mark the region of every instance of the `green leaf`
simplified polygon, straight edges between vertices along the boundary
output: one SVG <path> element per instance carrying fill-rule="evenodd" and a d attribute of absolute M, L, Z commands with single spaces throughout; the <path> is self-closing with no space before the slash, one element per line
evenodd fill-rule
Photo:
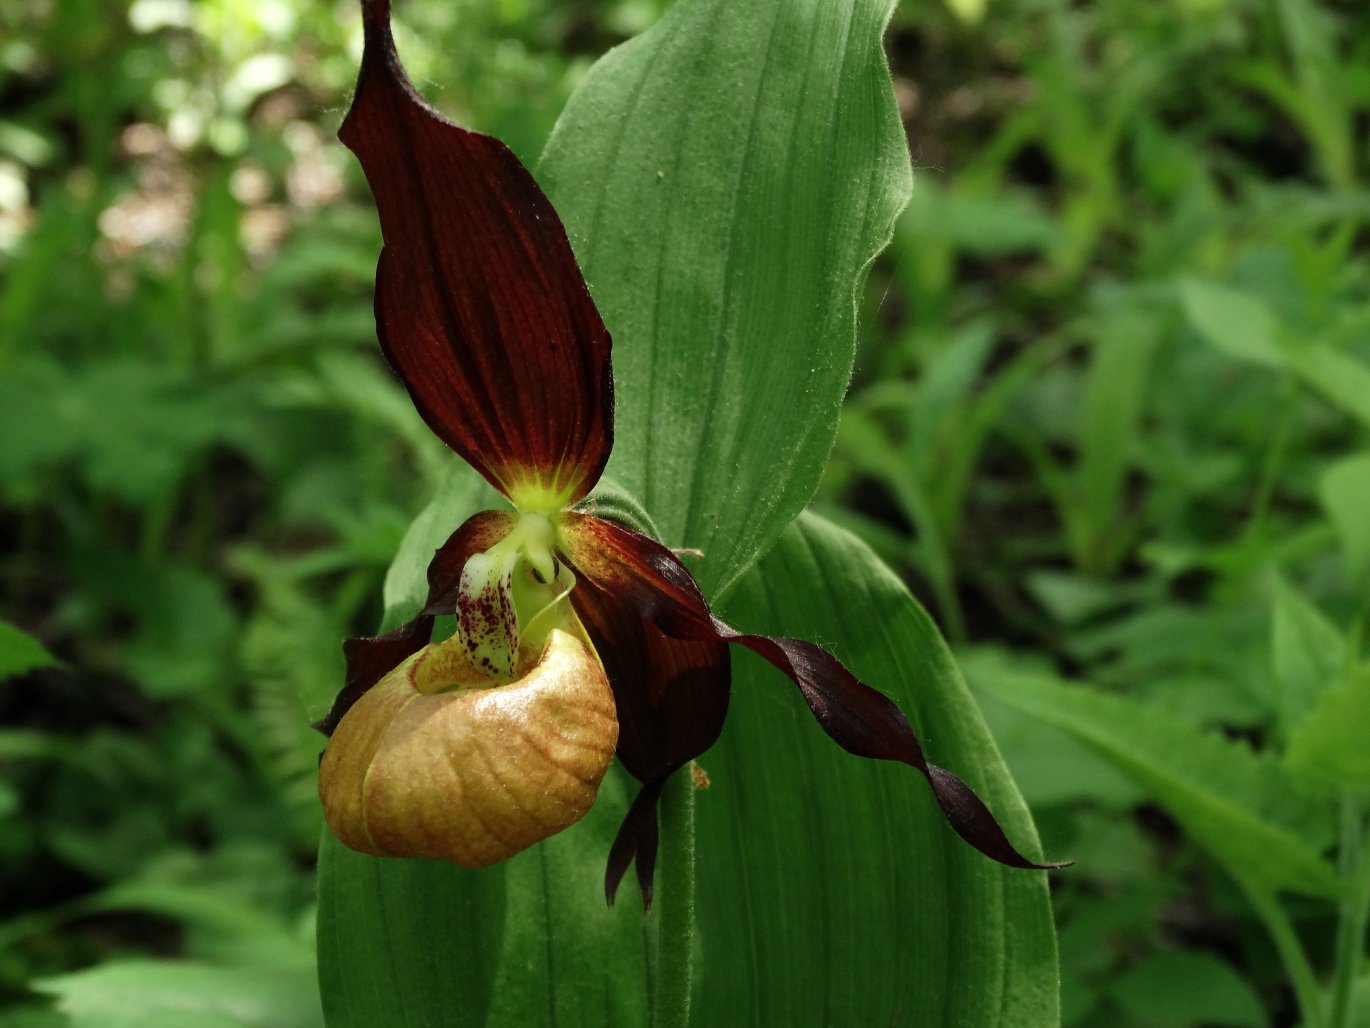
<path fill-rule="evenodd" d="M 1310 711 L 1318 695 L 1341 679 L 1345 657 L 1346 644 L 1341 632 L 1315 607 L 1293 587 L 1280 578 L 1276 578 L 1273 599 L 1272 656 L 1277 694 L 1276 707 L 1282 729 L 1287 735 Z"/>
<path fill-rule="evenodd" d="M 1130 534 L 1119 530 L 1126 513 L 1124 506 L 1126 478 L 1136 456 L 1139 425 L 1150 382 L 1150 368 L 1161 336 L 1156 318 L 1134 304 L 1121 304 L 1107 313 L 1096 330 L 1078 434 L 1081 457 L 1076 483 L 1077 500 L 1064 510 L 1078 560 L 1086 569 L 1110 571 L 1125 551 Z"/>
<path fill-rule="evenodd" d="M 174 486 L 195 455 L 226 436 L 245 414 L 230 404 L 222 386 L 209 387 L 186 374 L 151 362 L 116 358 L 87 364 L 73 383 L 73 389 L 40 424 L 52 423 L 59 434 L 74 427 L 81 433 L 83 473 L 92 487 L 134 504 L 146 504 Z"/>
<path fill-rule="evenodd" d="M 1353 987 L 1352 1003 L 1349 1024 L 1352 1028 L 1370 1028 L 1370 975 L 1363 974 L 1356 981 Z"/>
<path fill-rule="evenodd" d="M 1073 737 L 1049 726 L 1021 711 L 988 698 L 982 705 L 984 716 L 993 738 L 1013 772 L 1015 783 L 1031 809 L 1039 809 L 1087 800 L 1091 807 L 1112 812 L 1131 808 L 1143 800 L 1142 794 L 1135 784 L 1095 752 Z M 1083 862 L 1085 856 L 1071 849 L 1070 856 Z"/>
<path fill-rule="evenodd" d="M 0 485 L 9 493 L 24 478 L 43 466 L 67 460 L 82 449 L 82 435 L 79 414 L 79 385 L 72 375 L 43 353 L 6 365 L 0 380 L 0 434 L 7 442 L 0 450 Z"/>
<path fill-rule="evenodd" d="M 1023 586 L 1054 620 L 1066 626 L 1079 627 L 1106 611 L 1117 608 L 1124 599 L 1117 583 L 1070 572 L 1043 569 L 1030 572 L 1024 579 Z"/>
<path fill-rule="evenodd" d="M 1366 726 L 1370 724 L 1370 664 L 1350 674 L 1339 684 L 1321 693 L 1311 713 L 1292 736 L 1286 759 L 1290 767 L 1324 782 L 1336 790 L 1350 790 L 1370 796 L 1370 747 L 1366 747 Z"/>
<path fill-rule="evenodd" d="M 1282 340 L 1283 328 L 1274 312 L 1257 295 L 1190 278 L 1181 284 L 1180 290 L 1185 310 L 1191 322 L 1212 345 L 1235 358 L 1274 369 L 1291 368 L 1329 401 L 1364 424 L 1370 425 L 1370 367 L 1321 341 L 1301 342 L 1299 346 L 1288 345 Z"/>
<path fill-rule="evenodd" d="M 125 661 L 149 696 L 163 697 L 191 694 L 213 686 L 232 674 L 231 656 L 241 626 L 220 579 L 191 568 L 149 569 L 139 568 L 135 571 L 149 586 L 142 596 L 130 596 L 130 603 L 140 616 L 139 632 L 125 647 Z"/>
<path fill-rule="evenodd" d="M 660 532 L 638 499 L 611 478 L 601 478 L 584 508 L 598 517 L 624 525 L 653 538 L 659 538 Z"/>
<path fill-rule="evenodd" d="M 56 666 L 58 662 L 39 642 L 18 628 L 6 622 L 0 621 L 0 680 L 20 675 L 39 668 Z"/>
<path fill-rule="evenodd" d="M 1304 379 L 1332 403 L 1360 421 L 1362 425 L 1370 426 L 1370 366 L 1324 344 L 1319 344 L 1295 355 L 1294 365 Z"/>
<path fill-rule="evenodd" d="M 907 422 L 912 454 L 917 462 L 921 478 L 936 482 L 940 469 L 937 462 L 940 457 L 944 464 L 952 464 L 951 454 L 967 445 L 967 409 L 972 403 L 997 339 L 994 325 L 987 319 L 971 324 L 948 340 L 948 345 L 927 364 L 916 391 L 909 396 Z"/>
<path fill-rule="evenodd" d="M 964 187 L 946 188 L 930 177 L 926 182 L 920 180 L 908 210 L 901 219 L 898 231 L 902 240 L 917 243 L 931 235 L 950 243 L 956 250 L 978 256 L 1045 250 L 1060 240 L 1061 232 L 1053 218 L 1027 195 L 1007 191 L 995 192 Z"/>
<path fill-rule="evenodd" d="M 1057 1024 L 1056 949 L 1044 874 L 1006 869 L 977 854 L 950 831 L 920 777 L 904 766 L 861 760 L 839 749 L 823 734 L 787 679 L 747 653 L 734 655 L 734 695 L 723 737 L 700 761 L 712 784 L 696 800 L 700 982 L 694 1011 L 696 1024 L 916 1024 L 1032 1026 Z M 812 515 L 803 515 L 740 584 L 723 613 L 744 628 L 822 640 L 866 681 L 893 697 L 909 717 L 932 759 L 964 777 L 991 806 L 1012 838 L 1032 853 L 1037 847 L 1030 819 L 936 628 L 902 585 L 856 537 Z"/>
<path fill-rule="evenodd" d="M 1181 283 L 1180 290 L 1185 311 L 1190 321 L 1210 343 L 1232 357 L 1271 368 L 1282 368 L 1288 365 L 1288 356 L 1278 340 L 1279 323 L 1273 312 L 1257 297 L 1228 287 L 1196 279 L 1188 279 Z"/>
<path fill-rule="evenodd" d="M 421 419 L 393 373 L 376 362 L 372 354 L 343 350 L 326 350 L 318 356 L 316 366 L 318 400 L 330 407 L 348 411 L 361 423 L 370 425 L 404 440 L 428 470 L 434 459 L 451 459 L 451 453 L 432 433 Z"/>
<path fill-rule="evenodd" d="M 72 559 L 86 598 L 133 616 L 137 631 L 123 648 L 124 661 L 147 695 L 164 698 L 217 688 L 234 675 L 232 655 L 241 626 L 222 579 L 191 567 L 159 566 L 112 548 L 94 546 L 77 552 Z"/>
<path fill-rule="evenodd" d="M 6 1028 L 72 1028 L 72 1021 L 64 1014 L 50 1007 L 42 1007 L 32 1004 L 17 1006 L 10 1004 L 4 1010 Z"/>
<path fill-rule="evenodd" d="M 1255 753 L 1241 743 L 1197 730 L 1158 711 L 1081 686 L 1064 684 L 1044 675 L 1019 673 L 997 662 L 977 661 L 968 675 L 980 690 L 1008 705 L 1028 712 L 1080 739 L 1134 780 L 1198 843 L 1240 880 L 1312 896 L 1336 896 L 1340 890 L 1334 870 L 1319 855 L 1327 839 L 1328 812 L 1273 759 Z"/>
<path fill-rule="evenodd" d="M 34 981 L 36 990 L 57 997 L 57 1009 L 68 1016 L 72 1028 L 314 1028 L 322 1025 L 312 967 L 307 961 L 297 966 L 279 965 L 225 967 L 187 961 L 130 960 L 100 965 L 88 970 Z"/>
<path fill-rule="evenodd" d="M 347 850 L 326 832 L 319 854 L 319 969 L 324 1008 L 330 1028 L 411 1028 L 481 1026 L 647 1024 L 649 935 L 639 908 L 629 901 L 607 909 L 602 895 L 605 858 L 628 803 L 626 776 L 614 768 L 592 810 L 579 824 L 499 865 L 475 871 L 436 861 L 374 858 Z"/>
<path fill-rule="evenodd" d="M 1332 465 L 1322 477 L 1319 489 L 1320 500 L 1339 531 L 1350 573 L 1353 577 L 1370 575 L 1370 519 L 1364 515 L 1370 508 L 1370 453 L 1361 453 L 1341 459 Z"/>
<path fill-rule="evenodd" d="M 1160 1026 L 1214 1025 L 1259 1028 L 1268 1023 L 1268 1017 L 1252 988 L 1225 963 L 1204 952 L 1162 952 L 1153 955 L 1128 970 L 1110 986 L 1110 995 L 1135 1023 Z"/>
<path fill-rule="evenodd" d="M 868 264 L 887 241 L 911 187 L 911 169 L 880 39 L 893 5 L 887 0 L 771 0 L 739 4 L 726 0 L 685 0 L 672 6 L 653 29 L 611 52 L 591 70 L 557 125 L 538 174 L 560 212 L 614 342 L 618 429 L 609 472 L 645 505 L 669 545 L 704 551 L 697 573 L 706 595 L 719 595 L 768 546 L 811 497 L 828 455 L 853 361 L 856 292 Z"/>

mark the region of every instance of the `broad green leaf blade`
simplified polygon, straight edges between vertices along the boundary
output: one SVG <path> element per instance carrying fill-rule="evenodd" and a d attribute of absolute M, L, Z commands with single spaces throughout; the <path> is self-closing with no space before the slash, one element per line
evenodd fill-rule
<path fill-rule="evenodd" d="M 1325 344 L 1312 346 L 1296 355 L 1294 366 L 1309 384 L 1322 393 L 1326 399 L 1360 421 L 1362 425 L 1370 426 L 1370 366 Z"/>
<path fill-rule="evenodd" d="M 1081 740 L 1137 782 L 1197 842 L 1241 881 L 1321 897 L 1336 896 L 1340 890 L 1334 870 L 1320 856 L 1331 820 L 1326 809 L 1272 758 L 1255 753 L 1241 743 L 1197 730 L 1161 712 L 1081 686 L 1065 685 L 1044 675 L 1017 672 L 997 662 L 978 661 L 967 670 L 976 687 L 1000 702 L 1031 714 Z"/>
<path fill-rule="evenodd" d="M 1319 694 L 1312 711 L 1291 737 L 1287 760 L 1289 766 L 1304 774 L 1320 780 L 1333 790 L 1354 792 L 1361 796 L 1370 796 L 1370 747 L 1366 747 L 1366 726 L 1370 724 L 1370 665 L 1365 665 L 1348 674 L 1343 681 Z"/>
<path fill-rule="evenodd" d="M 610 473 L 644 503 L 669 545 L 703 550 L 696 572 L 706 595 L 718 595 L 768 546 L 811 497 L 832 444 L 854 353 L 855 292 L 870 261 L 886 242 L 910 189 L 911 170 L 880 40 L 892 6 L 889 0 L 680 0 L 652 30 L 615 50 L 593 68 L 558 122 L 538 175 L 558 208 L 614 342 L 618 426 Z"/>
<path fill-rule="evenodd" d="M 1249 1028 L 1259 1028 L 1269 1022 L 1260 1000 L 1249 984 L 1241 979 L 1228 964 L 1203 951 L 1164 951 L 1152 955 L 1126 971 L 1108 989 L 1109 995 L 1132 1019 L 1132 1023 L 1150 1025 L 1208 1024 Z"/>
<path fill-rule="evenodd" d="M 1180 292 L 1185 311 L 1190 321 L 1210 343 L 1225 353 L 1237 359 L 1272 368 L 1282 368 L 1288 365 L 1288 355 L 1279 340 L 1280 325 L 1273 312 L 1257 297 L 1229 287 L 1196 279 L 1188 279 L 1181 283 Z"/>
<path fill-rule="evenodd" d="M 1319 487 L 1320 500 L 1338 529 L 1350 574 L 1354 577 L 1370 575 L 1370 519 L 1365 517 L 1365 511 L 1370 509 L 1370 451 L 1346 457 L 1333 464 L 1322 477 Z"/>
<path fill-rule="evenodd" d="M 325 829 L 319 857 L 318 959 L 323 1008 L 330 1028 L 383 1024 L 398 1028 L 442 1023 L 443 1016 L 458 1025 L 482 1025 L 488 1005 L 502 930 L 504 904 L 503 875 L 499 870 L 475 883 L 463 881 L 470 873 L 438 862 L 414 860 L 381 860 L 347 850 Z"/>
<path fill-rule="evenodd" d="M 1235 358 L 1274 369 L 1291 368 L 1330 402 L 1366 425 L 1370 425 L 1370 366 L 1322 342 L 1300 340 L 1300 346 L 1286 341 L 1294 333 L 1280 323 L 1268 305 L 1260 298 L 1249 293 L 1191 278 L 1183 282 L 1180 288 L 1183 304 L 1190 321 L 1211 344 Z"/>
<path fill-rule="evenodd" d="M 319 856 L 319 973 L 325 1013 L 330 1028 L 458 1028 L 484 1026 L 645 1024 L 649 1007 L 648 926 L 630 901 L 610 911 L 603 902 L 603 863 L 628 801 L 626 776 L 614 772 L 606 779 L 594 809 L 575 827 L 499 865 L 474 871 L 441 862 L 374 858 L 351 852 L 326 833 Z"/>
<path fill-rule="evenodd" d="M 1275 703 L 1281 730 L 1285 738 L 1307 716 L 1319 694 L 1340 680 L 1344 667 L 1346 643 L 1340 631 L 1305 597 L 1291 585 L 1278 576 L 1274 582 L 1271 651 L 1276 692 Z"/>
<path fill-rule="evenodd" d="M 694 1019 L 697 1024 L 974 1025 L 980 1028 L 1057 1024 L 1056 947 L 1044 874 L 1005 869 L 977 853 L 951 833 L 922 779 L 906 767 L 857 759 L 828 741 L 788 681 L 758 660 L 738 651 L 732 709 L 721 742 L 700 759 L 712 785 L 697 795 L 699 966 Z M 784 533 L 776 547 L 742 580 L 723 614 L 742 627 L 825 641 L 865 680 L 890 694 L 909 716 L 933 760 L 962 775 L 985 798 L 1015 842 L 1032 854 L 1037 846 L 1032 823 L 935 627 L 900 583 L 856 537 L 812 515 L 804 515 Z"/>

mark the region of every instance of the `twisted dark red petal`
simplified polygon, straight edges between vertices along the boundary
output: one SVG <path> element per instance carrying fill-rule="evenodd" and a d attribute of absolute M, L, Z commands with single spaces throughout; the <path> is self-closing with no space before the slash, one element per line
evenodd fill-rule
<path fill-rule="evenodd" d="M 429 592 L 424 607 L 412 620 L 381 636 L 348 639 L 343 644 L 346 666 L 345 683 L 327 715 L 312 726 L 329 736 L 353 704 L 385 675 L 430 641 L 435 616 L 454 612 L 461 571 L 470 557 L 493 546 L 507 535 L 514 523 L 514 516 L 509 512 L 485 511 L 468 518 L 436 551 L 428 569 Z"/>
<path fill-rule="evenodd" d="M 571 601 L 600 655 L 615 696 L 620 730 L 617 754 L 626 769 L 644 784 L 612 846 L 606 876 L 606 897 L 611 904 L 622 878 L 634 861 L 645 907 L 650 905 L 657 836 L 657 799 L 668 777 L 715 743 L 724 723 L 730 692 L 730 655 L 726 644 L 715 640 L 693 641 L 673 639 L 588 579 L 572 590 Z"/>
<path fill-rule="evenodd" d="M 927 762 L 919 742 L 906 717 L 890 699 L 858 680 L 839 660 L 816 645 L 802 640 L 740 633 L 712 615 L 692 576 L 669 549 L 623 526 L 583 514 L 567 514 L 562 534 L 568 558 L 577 571 L 676 639 L 728 641 L 748 647 L 778 668 L 796 684 L 821 728 L 841 747 L 859 756 L 900 761 L 920 771 L 927 778 L 939 806 L 952 828 L 974 848 L 1004 865 L 1029 869 L 1048 869 L 1066 866 L 1060 863 L 1038 863 L 1022 855 L 1008 839 L 989 810 L 969 786 L 947 770 Z"/>
<path fill-rule="evenodd" d="M 669 774 L 664 774 L 646 783 L 632 802 L 611 847 L 605 874 L 605 897 L 609 906 L 613 906 L 618 888 L 629 867 L 634 865 L 645 913 L 649 910 L 653 896 L 654 869 L 659 845 L 659 825 L 658 808 L 661 795 Z"/>
<path fill-rule="evenodd" d="M 385 246 L 378 265 L 375 307 L 381 346 L 431 429 L 508 497 L 531 486 L 551 491 L 566 504 L 581 499 L 598 480 L 612 446 L 612 383 L 609 336 L 597 313 L 555 210 L 517 158 L 498 140 L 459 128 L 440 117 L 414 90 L 402 68 L 391 36 L 388 2 L 364 0 L 365 49 L 355 97 L 338 136 L 359 158 L 377 203 Z"/>

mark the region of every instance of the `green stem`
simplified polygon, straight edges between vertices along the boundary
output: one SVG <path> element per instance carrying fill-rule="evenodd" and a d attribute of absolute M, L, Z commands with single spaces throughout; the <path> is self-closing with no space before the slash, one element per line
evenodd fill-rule
<path fill-rule="evenodd" d="M 1255 492 L 1250 503 L 1250 511 L 1240 537 L 1246 540 L 1256 540 L 1265 529 L 1271 504 L 1291 447 L 1296 416 L 1303 399 L 1301 386 L 1291 376 L 1284 383 L 1277 419 L 1270 441 L 1265 450 L 1266 458 L 1262 465 Z"/>
<path fill-rule="evenodd" d="M 1270 935 L 1286 972 L 1290 978 L 1301 1015 L 1304 1028 L 1328 1028 L 1326 1013 L 1315 973 L 1304 949 L 1286 913 L 1272 893 L 1262 886 L 1242 881 L 1243 888 Z"/>
<path fill-rule="evenodd" d="M 693 960 L 695 868 L 694 822 L 694 782 L 689 770 L 674 775 L 664 788 L 660 803 L 661 840 L 656 893 L 659 922 L 652 1024 L 656 1028 L 685 1028 L 689 1021 Z"/>
<path fill-rule="evenodd" d="M 963 643 L 967 641 L 966 621 L 956 590 L 953 561 L 940 524 L 921 483 L 905 481 L 896 491 L 915 524 L 918 532 L 918 543 L 915 552 L 921 552 L 922 562 L 914 558 L 926 573 L 932 586 L 947 633 L 953 643 Z"/>
<path fill-rule="evenodd" d="M 1343 798 L 1339 865 L 1347 891 L 1340 905 L 1332 996 L 1331 1028 L 1346 1028 L 1350 1025 L 1352 992 L 1364 961 L 1364 941 L 1370 916 L 1370 849 L 1366 819 L 1360 802 L 1347 795 Z"/>

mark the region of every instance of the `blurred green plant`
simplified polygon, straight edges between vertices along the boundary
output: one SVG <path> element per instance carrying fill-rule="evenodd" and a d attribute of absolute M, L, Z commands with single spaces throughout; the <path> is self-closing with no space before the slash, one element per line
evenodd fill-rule
<path fill-rule="evenodd" d="M 1052 850 L 1079 856 L 1079 872 L 1057 882 L 1065 1024 L 1361 1024 L 1354 998 L 1365 987 L 1365 800 L 1357 758 L 1366 737 L 1358 706 L 1367 617 L 1367 403 L 1370 399 L 1370 268 L 1362 247 L 1370 200 L 1365 187 L 1368 23 L 1359 9 L 1308 2 L 1071 5 L 1049 1 L 1004 6 L 973 29 L 907 9 L 889 44 L 913 58 L 903 92 L 912 148 L 924 171 L 887 263 L 873 274 L 867 335 L 822 507 L 922 584 L 969 660 L 967 672 Z M 1210 877 L 1201 853 L 1228 873 L 1238 892 Z M 1147 991 L 1165 969 L 1173 987 Z"/>

